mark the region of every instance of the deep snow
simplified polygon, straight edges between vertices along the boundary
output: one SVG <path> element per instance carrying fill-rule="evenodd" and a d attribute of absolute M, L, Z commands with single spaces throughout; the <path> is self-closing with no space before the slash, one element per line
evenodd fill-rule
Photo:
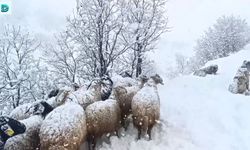
<path fill-rule="evenodd" d="M 142 150 L 162 150 L 162 149 L 177 150 L 250 150 L 250 96 L 229 93 L 228 88 L 229 84 L 233 82 L 233 78 L 237 70 L 241 65 L 244 60 L 250 59 L 250 50 L 244 50 L 228 57 L 209 62 L 207 65 L 218 64 L 219 68 L 217 75 L 209 75 L 203 78 L 191 75 L 180 77 L 169 81 L 165 81 L 165 86 L 158 86 L 161 102 L 161 124 L 154 128 L 152 132 L 154 140 L 150 141 L 143 140 L 135 141 L 137 133 L 131 126 L 128 132 L 121 138 L 111 137 L 111 144 L 104 143 L 97 148 L 102 150 L 111 149 L 130 150 L 131 149 Z"/>

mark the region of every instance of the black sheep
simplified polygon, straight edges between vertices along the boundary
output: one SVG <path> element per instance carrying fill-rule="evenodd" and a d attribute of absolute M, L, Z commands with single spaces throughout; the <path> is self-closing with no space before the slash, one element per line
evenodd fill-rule
<path fill-rule="evenodd" d="M 56 90 L 53 90 L 49 93 L 48 98 L 51 98 L 57 96 L 59 92 L 59 89 L 54 89 Z"/>
<path fill-rule="evenodd" d="M 14 136 L 20 134 L 24 133 L 26 130 L 26 126 L 22 123 L 14 119 L 4 116 L 0 116 L 0 150 L 3 150 L 4 149 L 4 145 L 5 143 L 9 138 Z"/>
<path fill-rule="evenodd" d="M 101 95 L 101 99 L 104 100 L 108 99 L 112 92 L 113 86 L 113 82 L 109 76 L 105 76 L 101 78 L 102 82 Z"/>
<path fill-rule="evenodd" d="M 50 113 L 53 109 L 53 107 L 46 102 L 44 101 L 42 101 L 38 103 L 33 106 L 34 107 L 33 114 L 36 115 L 41 115 L 44 119 L 46 116 L 46 115 Z"/>

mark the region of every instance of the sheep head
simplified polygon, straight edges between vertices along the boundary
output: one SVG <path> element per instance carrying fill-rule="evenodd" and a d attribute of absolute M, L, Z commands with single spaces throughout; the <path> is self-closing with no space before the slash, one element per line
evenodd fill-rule
<path fill-rule="evenodd" d="M 115 87 L 114 90 L 114 95 L 116 96 L 120 95 L 127 94 L 127 92 L 126 88 L 125 88 L 121 86 L 117 86 L 119 87 Z"/>
<path fill-rule="evenodd" d="M 144 84 L 150 79 L 145 75 L 143 75 L 139 77 L 141 83 Z"/>
<path fill-rule="evenodd" d="M 156 75 L 152 76 L 151 77 L 155 83 L 156 84 L 160 84 L 164 85 L 163 80 L 157 73 Z"/>

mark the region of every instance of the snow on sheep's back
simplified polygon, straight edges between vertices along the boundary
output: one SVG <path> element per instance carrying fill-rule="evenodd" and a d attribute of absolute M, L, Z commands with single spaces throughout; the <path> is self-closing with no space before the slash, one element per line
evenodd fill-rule
<path fill-rule="evenodd" d="M 176 150 L 243 150 L 250 149 L 250 145 L 249 141 L 250 137 L 250 121 L 249 117 L 250 111 L 250 97 L 238 94 L 233 94 L 228 91 L 228 87 L 232 80 L 238 68 L 244 60 L 250 59 L 250 48 L 248 48 L 230 56 L 209 62 L 206 64 L 218 64 L 219 68 L 217 75 L 209 75 L 205 77 L 197 77 L 192 75 L 180 77 L 166 82 L 164 86 L 161 85 L 158 87 L 161 101 L 161 117 L 162 125 L 154 128 L 152 132 L 153 136 L 151 141 L 143 140 L 136 141 L 137 131 L 130 126 L 130 128 L 126 135 L 120 138 L 114 137 L 116 136 L 111 137 L 111 144 L 102 144 L 99 149 L 104 150 L 108 149 L 133 150 L 161 150 L 163 149 Z"/>

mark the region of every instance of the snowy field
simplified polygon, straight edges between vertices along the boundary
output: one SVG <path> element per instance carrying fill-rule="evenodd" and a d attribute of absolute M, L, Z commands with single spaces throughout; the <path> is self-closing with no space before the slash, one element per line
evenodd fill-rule
<path fill-rule="evenodd" d="M 97 148 L 104 150 L 113 149 L 128 150 L 132 149 L 141 150 L 162 150 L 164 149 L 175 150 L 245 150 L 250 149 L 250 145 L 249 141 L 250 137 L 250 121 L 249 117 L 250 111 L 250 97 L 238 94 L 234 95 L 228 91 L 228 87 L 232 80 L 238 68 L 245 59 L 249 59 L 250 51 L 244 50 L 225 58 L 220 59 L 207 63 L 210 64 L 218 64 L 219 68 L 217 76 L 208 76 L 204 78 L 190 75 L 181 77 L 169 81 L 165 81 L 165 86 L 159 86 L 159 91 L 161 99 L 161 122 L 162 124 L 153 129 L 153 141 L 142 140 L 136 141 L 137 132 L 131 127 L 126 135 L 119 139 L 115 136 L 111 137 L 111 144 L 104 143 Z"/>

